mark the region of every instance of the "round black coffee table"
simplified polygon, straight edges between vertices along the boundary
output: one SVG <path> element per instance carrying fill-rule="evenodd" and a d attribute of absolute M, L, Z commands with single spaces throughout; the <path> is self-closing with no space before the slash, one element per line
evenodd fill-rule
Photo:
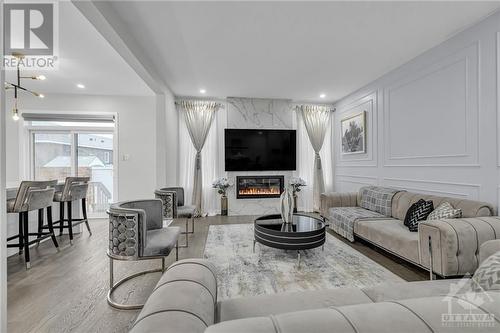
<path fill-rule="evenodd" d="M 292 223 L 284 223 L 280 214 L 268 215 L 258 217 L 254 222 L 254 234 L 253 251 L 255 251 L 255 242 L 271 247 L 286 250 L 293 250 L 297 251 L 298 259 L 298 264 L 300 267 L 300 250 L 313 249 L 324 245 L 326 238 L 326 228 L 325 224 L 321 219 L 306 215 L 294 214 Z"/>

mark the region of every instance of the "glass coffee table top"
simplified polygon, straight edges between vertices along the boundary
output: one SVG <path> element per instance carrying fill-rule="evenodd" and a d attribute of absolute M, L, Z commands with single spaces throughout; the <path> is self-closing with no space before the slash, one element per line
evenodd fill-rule
<path fill-rule="evenodd" d="M 326 226 L 319 218 L 305 215 L 294 214 L 293 217 L 292 228 L 287 228 L 286 232 L 296 233 L 316 231 L 320 230 Z M 281 230 L 284 223 L 280 214 L 275 214 L 273 215 L 268 215 L 259 217 L 255 220 L 255 224 L 259 226 L 267 229 L 276 230 Z"/>

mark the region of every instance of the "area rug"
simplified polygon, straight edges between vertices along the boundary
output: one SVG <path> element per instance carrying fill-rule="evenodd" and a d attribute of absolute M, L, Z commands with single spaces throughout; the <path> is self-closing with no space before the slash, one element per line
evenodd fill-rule
<path fill-rule="evenodd" d="M 336 238 L 327 233 L 327 239 L 323 252 L 321 248 L 301 251 L 301 266 L 297 266 L 297 251 L 286 251 L 272 248 L 256 243 L 255 253 L 252 252 L 253 240 L 253 224 L 230 224 L 228 225 L 210 225 L 205 248 L 204 257 L 216 265 L 219 285 L 218 298 L 223 299 L 274 293 L 337 288 L 342 287 L 366 287 L 385 282 L 404 282 L 404 280 Z"/>

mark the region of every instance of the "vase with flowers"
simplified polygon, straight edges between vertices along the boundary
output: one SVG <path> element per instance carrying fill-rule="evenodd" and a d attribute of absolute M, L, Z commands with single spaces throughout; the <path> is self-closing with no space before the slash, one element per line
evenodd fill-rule
<path fill-rule="evenodd" d="M 305 180 L 299 177 L 291 177 L 289 183 L 292 190 L 293 197 L 294 201 L 294 213 L 298 212 L 297 211 L 297 202 L 298 192 L 300 192 L 302 187 L 307 185 L 306 184 Z"/>
<path fill-rule="evenodd" d="M 221 196 L 221 215 L 223 216 L 227 216 L 228 214 L 228 204 L 227 191 L 233 184 L 226 177 L 222 177 L 222 178 L 217 179 L 212 183 L 212 187 L 216 189 L 217 189 L 218 194 L 222 195 Z"/>

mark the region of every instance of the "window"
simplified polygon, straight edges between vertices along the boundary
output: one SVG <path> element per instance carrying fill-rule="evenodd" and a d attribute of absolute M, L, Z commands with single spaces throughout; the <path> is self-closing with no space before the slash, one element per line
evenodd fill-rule
<path fill-rule="evenodd" d="M 90 176 L 89 190 L 87 198 L 89 216 L 104 216 L 106 210 L 113 200 L 114 176 L 113 154 L 114 146 L 114 127 L 109 127 L 109 122 L 104 123 L 74 122 L 30 121 L 27 126 L 30 136 L 30 160 L 32 178 L 36 180 L 47 180 L 56 179 L 63 182 L 67 176 Z"/>
<path fill-rule="evenodd" d="M 35 180 L 47 180 L 52 179 L 63 180 L 67 177 L 72 175 L 71 150 L 72 136 L 68 133 L 34 132 L 32 136 L 33 138 L 33 150 L 34 154 L 33 159 L 33 165 L 34 169 L 33 175 Z"/>

